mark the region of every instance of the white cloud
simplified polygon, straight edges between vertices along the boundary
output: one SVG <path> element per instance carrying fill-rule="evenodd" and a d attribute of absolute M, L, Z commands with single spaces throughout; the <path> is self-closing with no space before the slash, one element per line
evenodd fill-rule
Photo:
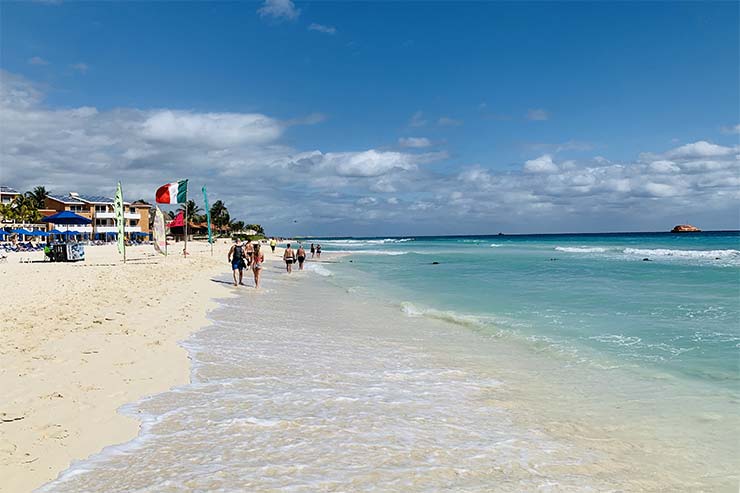
<path fill-rule="evenodd" d="M 141 132 L 145 139 L 167 142 L 179 142 L 220 147 L 245 144 L 261 144 L 275 141 L 282 133 L 283 129 L 280 123 L 273 119 L 261 114 L 217 113 L 198 113 L 179 111 L 162 110 L 152 113 L 143 123 Z"/>
<path fill-rule="evenodd" d="M 398 142 L 401 147 L 412 148 L 423 148 L 431 146 L 431 142 L 429 139 L 422 137 L 404 137 L 399 138 Z"/>
<path fill-rule="evenodd" d="M 336 34 L 337 31 L 335 27 L 331 26 L 328 26 L 316 23 L 312 23 L 308 26 L 308 30 L 316 31 L 319 32 L 332 35 Z"/>
<path fill-rule="evenodd" d="M 33 58 L 28 59 L 28 64 L 33 65 L 43 66 L 44 65 L 48 65 L 49 63 L 48 61 L 38 56 L 31 57 Z"/>
<path fill-rule="evenodd" d="M 459 126 L 463 124 L 462 120 L 460 120 L 444 116 L 438 119 L 438 125 L 443 126 Z"/>
<path fill-rule="evenodd" d="M 69 67 L 83 74 L 86 74 L 90 68 L 89 65 L 83 62 L 79 62 L 71 65 Z"/>
<path fill-rule="evenodd" d="M 275 20 L 294 20 L 300 15 L 300 10 L 296 8 L 292 0 L 265 0 L 263 5 L 257 11 L 262 18 L 271 18 Z"/>
<path fill-rule="evenodd" d="M 733 126 L 723 126 L 721 129 L 722 133 L 727 134 L 740 134 L 740 124 L 737 124 Z"/>
<path fill-rule="evenodd" d="M 335 169 L 338 175 L 350 177 L 376 177 L 394 171 L 406 171 L 415 170 L 422 159 L 421 155 L 409 154 L 397 152 L 383 152 L 372 149 L 362 152 L 327 153 L 323 157 L 323 163 Z"/>
<path fill-rule="evenodd" d="M 551 155 L 545 154 L 535 159 L 526 161 L 524 166 L 524 170 L 529 173 L 556 173 L 559 169 L 557 165 L 553 161 Z"/>
<path fill-rule="evenodd" d="M 362 197 L 356 201 L 357 205 L 367 206 L 371 205 L 375 205 L 378 201 L 376 198 L 372 197 Z"/>
<path fill-rule="evenodd" d="M 696 142 L 684 145 L 671 150 L 665 153 L 664 156 L 668 158 L 679 159 L 692 159 L 701 158 L 720 157 L 730 155 L 738 151 L 737 149 L 714 144 L 704 141 L 698 141 Z"/>
<path fill-rule="evenodd" d="M 118 178 L 123 181 L 127 198 L 151 200 L 157 186 L 181 177 L 189 177 L 194 188 L 206 183 L 214 200 L 224 200 L 235 218 L 262 223 L 277 234 L 391 234 L 491 231 L 542 231 L 669 228 L 680 221 L 693 220 L 701 227 L 737 227 L 737 210 L 740 205 L 740 160 L 737 148 L 708 145 L 682 146 L 622 162 L 596 158 L 560 162 L 549 153 L 522 163 L 515 169 L 494 160 L 473 166 L 424 166 L 448 157 L 440 152 L 389 151 L 376 148 L 337 151 L 296 149 L 281 142 L 287 128 L 312 119 L 308 117 L 282 121 L 263 113 L 213 113 L 170 109 L 148 110 L 132 108 L 101 110 L 90 107 L 56 108 L 44 106 L 42 88 L 19 76 L 0 71 L 0 122 L 0 157 L 3 184 L 25 191 L 39 184 L 57 192 L 76 191 L 112 195 Z M 295 203 L 310 211 L 295 232 Z M 376 198 L 376 203 L 357 204 L 361 198 Z M 362 213 L 371 208 L 372 218 Z"/>
<path fill-rule="evenodd" d="M 414 127 L 421 127 L 426 125 L 427 121 L 424 117 L 424 115 L 422 111 L 416 111 L 412 116 L 409 122 L 409 126 Z"/>
<path fill-rule="evenodd" d="M 549 119 L 549 114 L 546 110 L 542 109 L 529 109 L 526 115 L 526 119 L 534 121 L 544 121 Z"/>

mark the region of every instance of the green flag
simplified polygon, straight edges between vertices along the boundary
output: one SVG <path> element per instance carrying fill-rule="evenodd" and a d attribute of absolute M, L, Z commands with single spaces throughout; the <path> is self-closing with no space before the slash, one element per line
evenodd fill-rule
<path fill-rule="evenodd" d="M 207 223 L 208 237 L 208 242 L 212 244 L 213 243 L 211 225 L 211 217 L 209 205 L 207 195 L 205 184 L 202 189 L 205 205 Z"/>
<path fill-rule="evenodd" d="M 124 208 L 121 184 L 122 183 L 118 182 L 117 188 L 114 200 L 114 212 L 116 220 L 117 230 L 117 244 L 119 253 L 123 255 L 125 262 L 125 225 Z"/>

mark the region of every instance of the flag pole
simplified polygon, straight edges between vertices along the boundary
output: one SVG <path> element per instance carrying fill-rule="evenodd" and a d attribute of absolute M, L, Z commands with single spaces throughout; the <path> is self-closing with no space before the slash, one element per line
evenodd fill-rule
<path fill-rule="evenodd" d="M 121 189 L 121 205 L 120 205 L 123 212 L 122 217 L 123 215 L 123 234 L 124 238 L 123 243 L 123 261 L 124 265 L 126 263 L 126 259 L 125 230 L 126 223 L 125 214 L 125 210 L 123 202 L 123 198 L 122 187 Z M 120 183 L 119 181 L 119 185 L 120 187 Z"/>
<path fill-rule="evenodd" d="M 183 255 L 187 258 L 187 253 L 188 231 L 188 204 L 186 201 L 185 205 L 184 222 L 185 242 Z"/>

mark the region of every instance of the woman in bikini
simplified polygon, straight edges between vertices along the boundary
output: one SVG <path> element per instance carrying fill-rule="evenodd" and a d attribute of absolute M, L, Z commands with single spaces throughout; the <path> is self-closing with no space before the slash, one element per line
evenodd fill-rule
<path fill-rule="evenodd" d="M 255 288 L 259 288 L 260 276 L 264 259 L 264 255 L 260 251 L 260 245 L 255 243 L 253 251 L 253 257 L 252 268 L 254 275 L 255 284 Z"/>

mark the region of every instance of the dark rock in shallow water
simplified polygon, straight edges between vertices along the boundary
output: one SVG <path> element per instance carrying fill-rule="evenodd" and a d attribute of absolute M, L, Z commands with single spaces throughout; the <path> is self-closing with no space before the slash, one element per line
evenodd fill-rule
<path fill-rule="evenodd" d="M 648 258 L 643 258 L 642 261 L 652 261 Z"/>
<path fill-rule="evenodd" d="M 440 263 L 437 261 L 435 261 L 430 264 L 432 265 L 437 265 Z"/>

